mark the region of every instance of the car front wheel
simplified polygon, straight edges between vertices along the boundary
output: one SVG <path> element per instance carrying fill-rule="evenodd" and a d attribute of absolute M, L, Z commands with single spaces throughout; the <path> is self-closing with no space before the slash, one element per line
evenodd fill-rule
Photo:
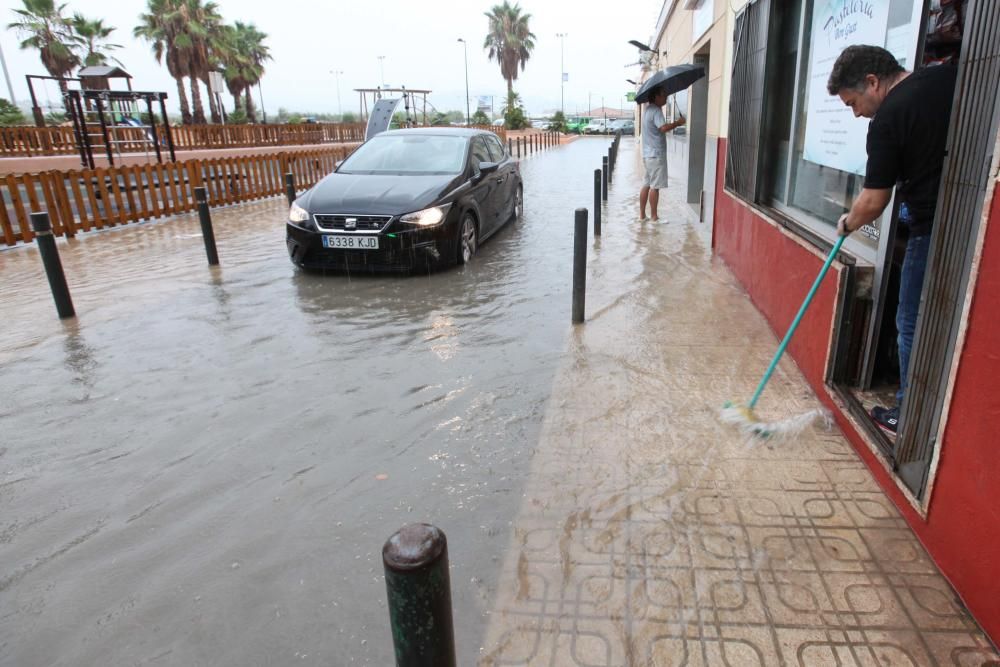
<path fill-rule="evenodd" d="M 524 210 L 523 191 L 523 185 L 518 185 L 515 191 L 515 195 L 513 213 L 515 221 L 520 221 L 522 218 Z"/>
<path fill-rule="evenodd" d="M 476 253 L 478 244 L 478 238 L 475 220 L 471 213 L 466 213 L 463 217 L 459 229 L 459 236 L 457 252 L 457 264 L 467 264 Z"/>

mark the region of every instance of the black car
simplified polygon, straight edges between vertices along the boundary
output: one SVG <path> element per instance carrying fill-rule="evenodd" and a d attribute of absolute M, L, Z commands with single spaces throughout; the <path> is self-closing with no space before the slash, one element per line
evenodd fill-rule
<path fill-rule="evenodd" d="M 452 128 L 417 128 L 383 132 L 364 143 L 330 174 L 296 199 L 289 211 L 286 242 L 291 261 L 304 268 L 330 270 L 411 270 L 470 261 L 480 244 L 511 219 L 521 217 L 523 205 L 523 186 L 518 163 L 512 159 L 497 136 L 487 131 Z"/>

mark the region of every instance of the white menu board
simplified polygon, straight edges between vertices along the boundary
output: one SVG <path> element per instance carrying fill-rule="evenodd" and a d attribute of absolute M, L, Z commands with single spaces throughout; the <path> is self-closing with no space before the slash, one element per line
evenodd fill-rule
<path fill-rule="evenodd" d="M 831 96 L 826 89 L 828 79 L 837 58 L 846 47 L 857 44 L 885 45 L 888 20 L 889 0 L 817 0 L 814 8 L 810 54 L 806 128 L 803 155 L 805 160 L 847 172 L 864 174 L 867 157 L 865 148 L 868 124 L 865 119 L 855 118 L 853 112 L 836 96 Z"/>

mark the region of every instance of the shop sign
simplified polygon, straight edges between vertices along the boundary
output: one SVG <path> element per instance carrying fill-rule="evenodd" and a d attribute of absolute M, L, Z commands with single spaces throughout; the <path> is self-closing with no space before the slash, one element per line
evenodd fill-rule
<path fill-rule="evenodd" d="M 836 96 L 829 95 L 826 85 L 836 59 L 846 47 L 858 44 L 885 45 L 888 20 L 889 0 L 816 0 L 812 24 L 806 126 L 803 159 L 849 173 L 864 174 L 867 157 L 865 148 L 868 125 L 867 119 L 854 117 L 853 112 Z"/>

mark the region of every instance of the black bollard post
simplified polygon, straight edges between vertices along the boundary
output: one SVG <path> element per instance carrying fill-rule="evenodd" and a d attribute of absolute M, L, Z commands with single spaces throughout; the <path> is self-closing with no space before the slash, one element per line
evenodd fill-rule
<path fill-rule="evenodd" d="M 69 318 L 75 316 L 75 312 L 59 255 L 56 243 L 51 227 L 51 223 L 47 212 L 31 212 L 30 217 L 31 226 L 36 238 L 36 243 L 39 251 L 54 300 L 59 318 Z"/>
<path fill-rule="evenodd" d="M 608 197 L 609 165 L 607 156 L 602 158 L 602 200 L 607 201 Z"/>
<path fill-rule="evenodd" d="M 509 137 L 507 141 L 508 147 L 508 155 L 514 156 L 513 155 L 514 153 L 511 139 Z"/>
<path fill-rule="evenodd" d="M 587 246 L 587 223 L 588 211 L 582 207 L 575 210 L 574 247 L 573 278 L 572 299 L 572 322 L 581 324 L 584 320 L 585 302 Z"/>
<path fill-rule="evenodd" d="M 517 137 L 516 139 L 517 147 L 517 158 L 520 159 L 521 157 L 521 147 L 522 143 L 521 141 L 521 137 Z"/>
<path fill-rule="evenodd" d="M 595 236 L 601 236 L 601 213 L 602 179 L 602 170 L 596 168 L 594 171 L 594 232 Z"/>
<path fill-rule="evenodd" d="M 219 260 L 215 240 L 210 211 L 207 199 L 207 189 L 204 187 L 196 187 L 194 190 L 206 253 L 209 265 L 219 265 Z"/>
<path fill-rule="evenodd" d="M 397 667 L 456 667 L 446 535 L 432 524 L 407 524 L 387 540 L 382 551 L 391 627 Z"/>
<path fill-rule="evenodd" d="M 289 206 L 296 200 L 296 190 L 294 173 L 288 171 L 285 175 L 285 191 Z"/>
<path fill-rule="evenodd" d="M 614 164 L 613 153 L 613 148 L 609 147 L 608 152 L 608 165 L 609 169 L 608 176 L 608 181 L 610 185 L 613 181 Z"/>

